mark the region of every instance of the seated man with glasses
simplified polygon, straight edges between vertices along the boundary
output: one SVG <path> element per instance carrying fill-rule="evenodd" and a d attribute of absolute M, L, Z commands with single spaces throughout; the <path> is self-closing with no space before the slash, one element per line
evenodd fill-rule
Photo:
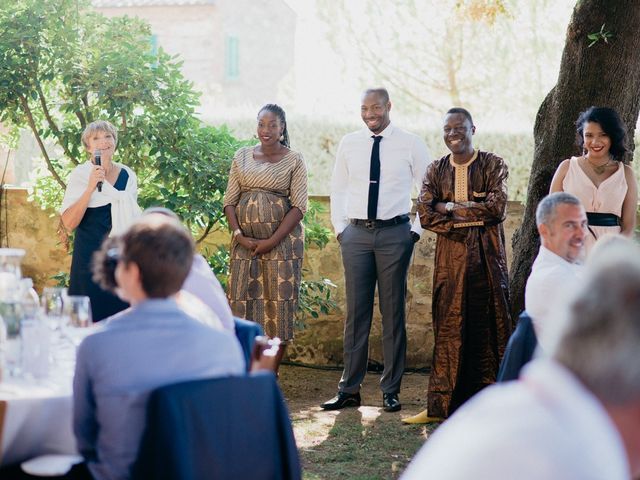
<path fill-rule="evenodd" d="M 85 339 L 78 349 L 74 386 L 74 430 L 79 448 L 93 479 L 129 478 L 145 425 L 145 408 L 149 393 L 157 387 L 183 381 L 232 375 L 242 375 L 245 371 L 244 358 L 240 347 L 232 333 L 211 328 L 194 319 L 177 306 L 174 296 L 181 288 L 193 262 L 194 244 L 191 235 L 177 220 L 163 215 L 147 215 L 136 222 L 131 228 L 115 241 L 104 242 L 102 254 L 116 260 L 115 277 L 118 295 L 131 304 L 131 308 L 109 318 L 99 330 Z"/>

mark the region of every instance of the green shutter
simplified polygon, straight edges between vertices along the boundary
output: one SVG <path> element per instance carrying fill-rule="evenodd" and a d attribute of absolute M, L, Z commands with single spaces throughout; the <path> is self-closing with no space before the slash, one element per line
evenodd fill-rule
<path fill-rule="evenodd" d="M 150 37 L 150 47 L 151 54 L 155 57 L 157 56 L 158 52 L 158 39 L 157 34 L 152 34 Z"/>
<path fill-rule="evenodd" d="M 226 52 L 225 59 L 226 79 L 237 79 L 239 76 L 239 45 L 238 38 L 234 36 L 226 36 Z"/>

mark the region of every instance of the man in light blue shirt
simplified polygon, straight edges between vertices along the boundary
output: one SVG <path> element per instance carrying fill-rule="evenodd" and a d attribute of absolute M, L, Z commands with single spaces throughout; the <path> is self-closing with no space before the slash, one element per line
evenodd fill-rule
<path fill-rule="evenodd" d="M 145 426 L 146 404 L 149 393 L 160 386 L 195 379 L 244 374 L 245 367 L 241 347 L 232 333 L 212 329 L 189 316 L 178 307 L 173 297 L 180 289 L 193 262 L 194 246 L 191 236 L 177 220 L 154 213 L 137 221 L 120 239 L 118 249 L 108 252 L 117 262 L 115 274 L 119 295 L 131 303 L 131 308 L 110 318 L 100 330 L 86 338 L 78 349 L 74 386 L 74 430 L 79 449 L 95 479 L 127 479 L 137 455 L 138 447 Z"/>

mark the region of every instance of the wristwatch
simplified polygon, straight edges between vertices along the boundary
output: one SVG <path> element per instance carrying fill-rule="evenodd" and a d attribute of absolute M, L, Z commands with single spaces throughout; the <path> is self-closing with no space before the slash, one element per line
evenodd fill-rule
<path fill-rule="evenodd" d="M 234 239 L 239 235 L 243 234 L 242 230 L 240 228 L 233 230 L 233 237 Z"/>
<path fill-rule="evenodd" d="M 455 203 L 453 202 L 447 202 L 445 205 L 445 210 L 447 214 L 451 214 L 455 206 Z"/>

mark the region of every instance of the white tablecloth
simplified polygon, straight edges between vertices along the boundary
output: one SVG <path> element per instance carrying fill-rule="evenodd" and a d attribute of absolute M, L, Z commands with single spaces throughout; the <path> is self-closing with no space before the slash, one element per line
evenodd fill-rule
<path fill-rule="evenodd" d="M 20 462 L 43 454 L 56 453 L 72 454 L 77 453 L 75 441 L 72 430 L 72 380 L 75 357 L 75 348 L 69 344 L 62 352 L 56 352 L 56 366 L 50 373 L 49 377 L 43 380 L 33 380 L 6 378 L 0 383 L 0 465 L 5 466 Z"/>

